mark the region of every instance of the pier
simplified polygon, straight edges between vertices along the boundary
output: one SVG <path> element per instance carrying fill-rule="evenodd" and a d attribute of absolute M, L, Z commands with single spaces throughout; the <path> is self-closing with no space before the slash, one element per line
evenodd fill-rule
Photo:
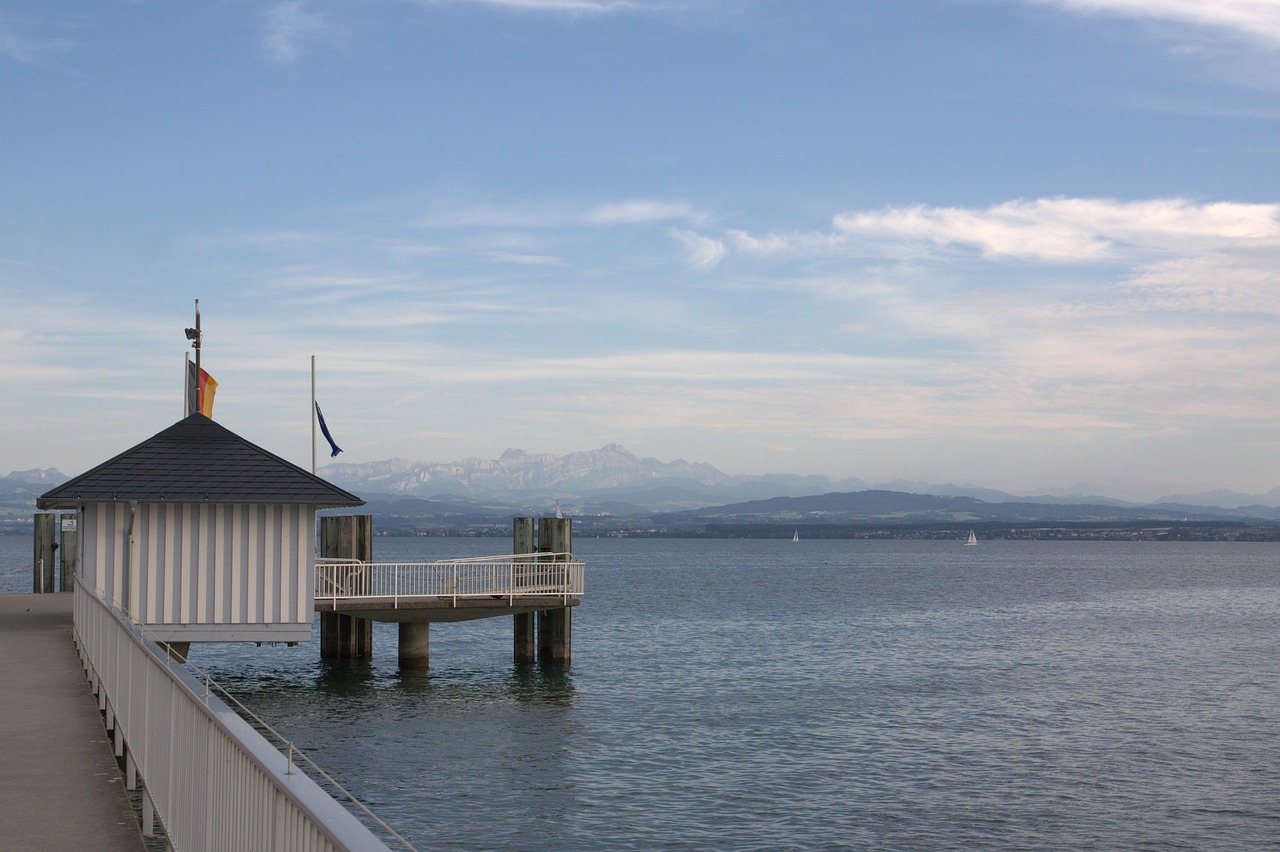
<path fill-rule="evenodd" d="M 160 823 L 171 839 L 275 836 L 281 848 L 385 848 L 358 823 L 264 742 L 187 674 L 140 627 L 107 604 L 100 589 L 90 595 L 82 576 L 71 594 L 0 595 L 0 683 L 6 683 L 8 699 L 0 705 L 6 772 L 0 775 L 0 819 L 14 848 L 77 848 L 137 850 Z M 312 577 L 314 608 L 320 614 L 322 657 L 359 649 L 351 637 L 369 637 L 364 651 L 371 652 L 372 621 L 398 622 L 401 666 L 422 667 L 429 665 L 429 625 L 503 616 L 512 618 L 514 662 L 564 664 L 571 660 L 571 613 L 583 592 L 584 566 L 570 554 L 572 523 L 567 519 L 514 519 L 513 554 L 419 563 L 380 563 L 345 557 L 316 558 Z M 322 517 L 322 552 L 370 553 L 371 519 L 366 516 Z M 270 806 L 246 815 L 219 791 L 238 791 L 245 785 L 275 787 Z M 237 768 L 223 778 L 225 760 L 240 764 L 242 752 L 255 767 Z M 37 581 L 47 589 L 52 585 L 37 561 Z M 127 791 L 141 795 L 141 822 Z M 157 711 L 171 722 L 157 728 L 153 718 Z M 171 775 L 173 765 L 190 769 Z M 222 756 L 215 773 L 214 752 Z"/>
<path fill-rule="evenodd" d="M 18 784 L 0 804 L 0 826 L 33 825 L 34 835 L 5 835 L 20 848 L 115 848 L 161 830 L 173 848 L 266 848 L 301 852 L 386 848 L 370 829 L 296 766 L 294 746 L 279 750 L 181 663 L 194 643 L 212 642 L 296 643 L 310 641 L 319 611 L 321 657 L 370 656 L 373 620 L 399 622 L 401 666 L 429 665 L 430 624 L 510 615 L 516 663 L 567 664 L 571 656 L 570 614 L 583 590 L 583 564 L 573 560 L 569 519 L 535 519 L 515 518 L 512 555 L 416 564 L 378 564 L 371 560 L 372 518 L 360 515 L 319 516 L 317 511 L 353 509 L 364 501 L 194 413 L 140 444 L 43 494 L 37 501 L 33 592 L 53 592 L 59 554 L 64 595 L 41 594 L 17 617 L 2 619 L 5 744 L 5 785 Z M 87 717 L 87 725 L 43 728 L 63 705 Z M 41 666 L 46 653 L 61 654 L 71 669 Z M 142 820 L 135 821 L 125 789 L 138 792 Z M 77 827 L 91 815 L 116 825 Z M 62 830 L 89 832 L 87 837 L 59 837 Z M 320 520 L 321 552 L 316 556 L 316 520 Z M 81 793 L 79 782 L 108 789 Z"/>
<path fill-rule="evenodd" d="M 0 595 L 0 683 L 4 683 L 4 700 L 0 702 L 0 734 L 4 771 L 0 773 L 0 848 L 28 850 L 81 849 L 136 852 L 144 848 L 142 834 L 97 703 L 86 680 L 73 641 L 72 595 L 66 594 Z"/>
<path fill-rule="evenodd" d="M 320 655 L 326 659 L 356 659 L 372 657 L 372 621 L 390 622 L 399 624 L 399 662 L 406 667 L 428 667 L 430 658 L 430 625 L 504 616 L 513 618 L 513 654 L 516 664 L 534 663 L 568 664 L 571 660 L 571 614 L 584 590 L 584 563 L 572 560 L 572 521 L 562 518 L 538 518 L 536 539 L 534 518 L 516 518 L 513 522 L 513 554 L 421 563 L 404 562 L 380 563 L 372 560 L 372 517 L 350 515 L 321 518 L 321 544 L 315 572 L 314 607 L 321 615 Z"/>

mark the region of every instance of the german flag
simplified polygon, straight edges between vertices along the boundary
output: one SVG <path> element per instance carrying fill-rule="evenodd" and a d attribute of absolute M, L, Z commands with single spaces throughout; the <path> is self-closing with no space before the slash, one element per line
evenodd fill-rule
<path fill-rule="evenodd" d="M 197 369 L 194 363 L 188 362 L 187 414 L 200 413 L 207 417 L 211 418 L 218 382 L 203 368 Z"/>

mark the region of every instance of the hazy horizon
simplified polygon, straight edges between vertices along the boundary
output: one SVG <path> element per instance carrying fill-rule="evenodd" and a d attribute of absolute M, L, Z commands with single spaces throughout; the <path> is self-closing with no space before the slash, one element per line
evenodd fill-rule
<path fill-rule="evenodd" d="M 1192 497 L 1216 497 L 1224 499 L 1230 496 L 1266 498 L 1271 491 L 1251 493 L 1239 492 L 1228 489 L 1209 489 L 1199 492 L 1144 494 L 1136 492 L 1106 492 L 1084 482 L 1063 486 L 1055 485 L 1021 491 L 1009 491 L 981 483 L 895 478 L 883 480 L 867 480 L 860 477 L 833 477 L 822 474 L 799 474 L 782 471 L 773 471 L 761 474 L 742 474 L 715 468 L 720 473 L 731 478 L 772 477 L 820 477 L 836 487 L 846 485 L 869 489 L 887 488 L 895 490 L 911 490 L 912 486 L 934 489 L 985 490 L 997 491 L 1017 497 L 1031 497 L 1041 496 L 1058 498 L 1099 497 L 1136 503 L 1152 503 L 1169 498 Z M 375 467 L 387 465 L 434 465 L 447 466 L 477 462 L 496 461 L 512 453 L 522 453 L 531 456 L 552 456 L 558 460 L 570 455 L 594 452 L 594 450 L 576 451 L 563 455 L 540 453 L 510 447 L 501 454 L 493 457 L 471 457 L 451 460 L 411 459 L 400 457 L 353 462 L 330 460 L 318 464 L 318 474 L 325 478 L 334 479 L 334 467 Z M 66 472 L 56 466 L 38 466 L 10 471 L 6 477 L 17 477 L 21 474 L 53 471 L 63 477 L 71 478 L 85 471 Z M 685 459 L 656 459 L 648 456 L 644 461 L 655 461 L 661 464 L 706 464 L 697 460 Z M 1206 503 L 1234 508 L 1247 502 L 1236 503 L 1228 499 L 1224 502 Z M 617 448 L 629 453 L 628 449 L 614 443 L 597 449 Z"/>

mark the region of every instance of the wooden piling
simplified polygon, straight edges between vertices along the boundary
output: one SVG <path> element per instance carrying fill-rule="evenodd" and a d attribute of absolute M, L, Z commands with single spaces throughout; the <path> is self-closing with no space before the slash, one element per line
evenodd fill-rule
<path fill-rule="evenodd" d="M 372 620 L 337 613 L 323 612 L 320 618 L 320 650 L 322 659 L 366 659 L 372 657 Z M 344 515 L 320 518 L 321 535 L 320 555 L 327 558 L 356 559 L 366 563 L 372 561 L 372 515 Z M 352 593 L 364 593 L 367 589 L 354 587 L 344 590 Z M 353 576 L 352 583 L 359 581 Z"/>
<path fill-rule="evenodd" d="M 78 515 L 69 514 L 61 516 L 59 557 L 60 563 L 60 591 L 69 592 L 74 590 L 75 577 L 79 562 L 78 533 Z"/>
<path fill-rule="evenodd" d="M 34 517 L 33 584 L 33 593 L 50 593 L 55 591 L 57 537 L 56 524 L 57 516 L 51 513 L 36 513 Z"/>
<path fill-rule="evenodd" d="M 571 662 L 571 608 L 564 607 L 538 612 L 538 661 L 544 663 L 567 664 Z"/>
<path fill-rule="evenodd" d="M 514 628 L 514 662 L 518 665 L 530 664 L 536 662 L 537 656 L 536 633 L 534 613 L 521 613 L 513 616 Z"/>
<path fill-rule="evenodd" d="M 536 635 L 534 613 L 521 613 L 513 616 L 514 636 L 514 660 L 517 665 L 536 663 Z M 534 532 L 534 519 L 530 517 L 518 517 L 513 519 L 513 554 L 526 554 L 533 553 L 535 549 Z M 522 560 L 517 560 L 515 583 L 518 587 L 527 579 L 522 574 L 521 564 L 527 564 Z"/>
<path fill-rule="evenodd" d="M 547 663 L 568 664 L 571 660 L 571 609 L 567 607 L 538 611 L 537 628 L 537 654 L 539 662 Z M 538 543 L 540 552 L 563 554 L 559 556 L 543 557 L 553 562 L 568 562 L 572 548 L 572 519 L 560 518 L 540 518 L 539 522 Z"/>

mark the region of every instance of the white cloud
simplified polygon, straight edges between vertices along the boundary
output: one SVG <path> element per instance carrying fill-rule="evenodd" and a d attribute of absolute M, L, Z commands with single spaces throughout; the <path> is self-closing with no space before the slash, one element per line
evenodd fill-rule
<path fill-rule="evenodd" d="M 841 247 L 846 242 L 840 234 L 822 233 L 811 233 L 769 234 L 754 235 L 744 230 L 732 229 L 727 233 L 727 239 L 736 250 L 748 255 L 765 257 L 794 255 L 798 254 L 823 255 Z"/>
<path fill-rule="evenodd" d="M 585 225 L 606 226 L 656 223 L 676 221 L 703 221 L 706 216 L 687 203 L 652 199 L 629 199 L 605 203 L 590 208 L 576 207 L 570 204 L 551 201 L 539 203 L 496 203 L 438 204 L 416 223 L 420 228 L 544 229 Z"/>
<path fill-rule="evenodd" d="M 37 65 L 47 62 L 73 49 L 74 43 L 66 39 L 34 38 L 18 33 L 10 22 L 0 21 L 0 56 L 22 63 Z"/>
<path fill-rule="evenodd" d="M 330 34 L 331 28 L 325 15 L 310 9 L 306 0 L 283 0 L 272 5 L 264 12 L 265 24 L 264 46 L 269 56 L 273 61 L 283 64 L 291 63 L 299 57 L 304 47 Z"/>
<path fill-rule="evenodd" d="M 1280 243 L 1280 204 L 1215 203 L 1198 204 L 1179 198 L 1129 202 L 1089 198 L 1052 198 L 1011 201 L 986 209 L 912 207 L 837 215 L 833 223 L 837 232 L 848 235 L 922 243 L 942 247 L 972 247 L 988 258 L 1004 257 L 1034 259 L 1047 262 L 1088 262 L 1114 259 L 1135 251 L 1184 252 L 1223 244 Z"/>
<path fill-rule="evenodd" d="M 325 244 L 332 238 L 321 233 L 296 230 L 279 230 L 275 231 L 243 232 L 227 232 L 204 235 L 190 240 L 188 244 L 197 249 L 221 251 L 249 248 L 270 251 L 310 248 Z"/>
<path fill-rule="evenodd" d="M 416 279 L 409 275 L 380 276 L 323 272 L 307 268 L 286 269 L 271 279 L 271 285 L 279 289 L 297 291 L 312 300 L 323 301 L 334 299 L 364 299 L 371 296 L 398 297 L 413 290 Z"/>
<path fill-rule="evenodd" d="M 589 13 L 602 13 L 631 10 L 642 7 L 636 0 L 418 0 L 426 4 L 466 4 L 497 7 L 525 11 L 539 11 Z"/>
<path fill-rule="evenodd" d="M 696 218 L 695 212 L 687 204 L 653 200 L 639 199 L 612 203 L 603 205 L 589 212 L 586 217 L 589 222 L 602 225 L 647 223 L 648 222 L 691 219 Z"/>
<path fill-rule="evenodd" d="M 690 231 L 678 229 L 672 229 L 671 234 L 684 245 L 689 259 L 690 267 L 701 270 L 709 270 L 715 268 L 728 253 L 728 249 L 724 242 L 718 239 L 703 236 Z"/>
<path fill-rule="evenodd" d="M 1122 286 L 1148 310 L 1206 313 L 1234 313 L 1271 321 L 1280 315 L 1280 291 L 1276 278 L 1280 265 L 1280 251 L 1234 253 L 1216 252 L 1205 255 L 1166 260 L 1137 269 Z"/>
<path fill-rule="evenodd" d="M 489 259 L 496 262 L 532 266 L 565 266 L 564 262 L 555 256 L 504 251 L 494 251 L 489 254 Z"/>
<path fill-rule="evenodd" d="M 1262 42 L 1272 47 L 1280 47 L 1280 0 L 1028 0 L 1041 5 L 1053 5 L 1072 11 L 1095 14 L 1107 14 L 1138 19 L 1179 22 L 1199 27 L 1206 27 L 1236 33 Z"/>
<path fill-rule="evenodd" d="M 447 228 L 538 229 L 562 226 L 578 217 L 571 208 L 557 203 L 535 204 L 508 204 L 471 202 L 466 204 L 441 203 L 434 205 L 428 213 L 417 220 L 416 225 L 425 229 Z"/>
<path fill-rule="evenodd" d="M 784 282 L 796 293 L 812 296 L 852 351 L 870 352 L 868 363 L 843 362 L 845 394 L 854 394 L 859 405 L 842 406 L 840 385 L 810 372 L 789 382 L 790 397 L 773 388 L 754 387 L 778 418 L 774 430 L 806 408 L 822 423 L 821 436 L 836 439 L 970 433 L 1021 440 L 1043 433 L 1151 435 L 1197 429 L 1196 421 L 1222 416 L 1257 422 L 1268 416 L 1280 383 L 1280 338 L 1274 333 L 1280 302 L 1274 274 L 1280 267 L 1280 205 L 1160 199 L 1132 201 L 1080 198 L 1016 200 L 984 208 L 905 207 L 840 214 L 830 232 L 754 235 L 730 230 L 723 239 L 746 259 L 796 262 Z M 735 410 L 735 415 L 764 429 L 762 415 Z M 710 400 L 698 409 L 711 422 Z M 806 398 L 798 408 L 786 400 Z"/>

